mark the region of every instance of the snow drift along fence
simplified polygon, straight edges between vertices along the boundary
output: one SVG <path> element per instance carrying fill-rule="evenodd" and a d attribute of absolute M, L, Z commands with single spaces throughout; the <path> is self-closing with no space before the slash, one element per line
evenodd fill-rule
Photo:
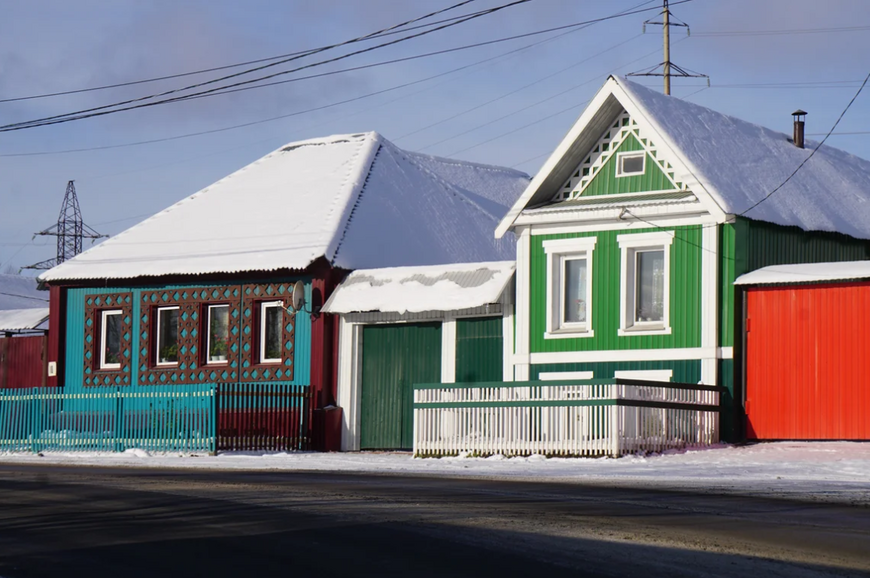
<path fill-rule="evenodd" d="M 709 445 L 719 441 L 719 397 L 722 387 L 619 379 L 599 380 L 503 382 L 414 385 L 414 455 L 420 457 L 468 454 L 485 456 L 499 454 L 513 456 L 540 454 L 558 456 L 619 456 L 624 454 Z"/>
<path fill-rule="evenodd" d="M 122 451 L 133 448 L 162 452 L 213 452 L 215 447 L 215 386 L 195 386 L 175 385 L 171 387 L 137 390 L 126 388 L 96 389 L 92 391 L 69 393 L 60 388 L 38 388 L 7 390 L 0 393 L 0 451 Z"/>
<path fill-rule="evenodd" d="M 311 450 L 310 426 L 311 388 L 305 385 L 228 383 L 218 385 L 217 418 L 217 450 L 278 451 Z"/>

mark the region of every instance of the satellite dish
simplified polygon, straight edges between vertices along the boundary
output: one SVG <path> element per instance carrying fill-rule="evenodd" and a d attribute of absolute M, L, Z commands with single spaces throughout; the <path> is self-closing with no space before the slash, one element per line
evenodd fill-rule
<path fill-rule="evenodd" d="M 304 288 L 304 284 L 302 281 L 298 281 L 293 285 L 292 300 L 292 307 L 294 311 L 298 311 L 302 310 L 305 302 Z"/>

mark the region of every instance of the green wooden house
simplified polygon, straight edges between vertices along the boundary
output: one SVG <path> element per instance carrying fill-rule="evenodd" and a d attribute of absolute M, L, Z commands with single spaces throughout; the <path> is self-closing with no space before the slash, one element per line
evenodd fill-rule
<path fill-rule="evenodd" d="M 516 285 L 516 342 L 512 359 L 514 380 L 633 378 L 726 386 L 722 401 L 722 439 L 740 439 L 743 419 L 740 360 L 742 323 L 740 300 L 732 285 L 737 276 L 766 265 L 868 259 L 870 247 L 870 162 L 825 145 L 795 174 L 817 143 L 803 143 L 803 117 L 795 120 L 795 138 L 657 92 L 622 78 L 610 77 L 497 228 L 497 237 L 511 231 L 518 237 Z"/>

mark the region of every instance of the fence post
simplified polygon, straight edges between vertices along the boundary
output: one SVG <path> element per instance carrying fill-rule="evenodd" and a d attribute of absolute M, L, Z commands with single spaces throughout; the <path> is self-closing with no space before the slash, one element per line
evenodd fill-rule
<path fill-rule="evenodd" d="M 211 391 L 210 408 L 209 410 L 210 414 L 208 435 L 209 437 L 209 455 L 216 455 L 217 441 L 217 434 L 218 430 L 217 426 L 218 416 L 218 397 L 220 388 L 220 384 L 215 384 Z"/>

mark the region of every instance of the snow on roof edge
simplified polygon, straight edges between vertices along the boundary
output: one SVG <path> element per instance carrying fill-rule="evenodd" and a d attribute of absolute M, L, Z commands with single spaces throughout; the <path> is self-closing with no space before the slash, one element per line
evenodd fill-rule
<path fill-rule="evenodd" d="M 804 283 L 832 281 L 845 281 L 863 279 L 870 279 L 870 261 L 860 261 L 810 263 L 767 266 L 742 275 L 734 281 L 734 285 L 754 285 Z"/>
<path fill-rule="evenodd" d="M 343 314 L 375 311 L 401 314 L 428 311 L 453 311 L 470 309 L 498 302 L 514 274 L 516 266 L 514 261 L 485 262 L 370 269 L 361 269 L 353 272 L 339 285 L 324 305 L 322 311 L 326 313 Z M 461 276 L 464 281 L 471 281 L 471 285 L 463 286 L 455 279 L 450 279 L 450 275 Z M 485 278 L 486 273 L 491 273 L 489 279 Z"/>

